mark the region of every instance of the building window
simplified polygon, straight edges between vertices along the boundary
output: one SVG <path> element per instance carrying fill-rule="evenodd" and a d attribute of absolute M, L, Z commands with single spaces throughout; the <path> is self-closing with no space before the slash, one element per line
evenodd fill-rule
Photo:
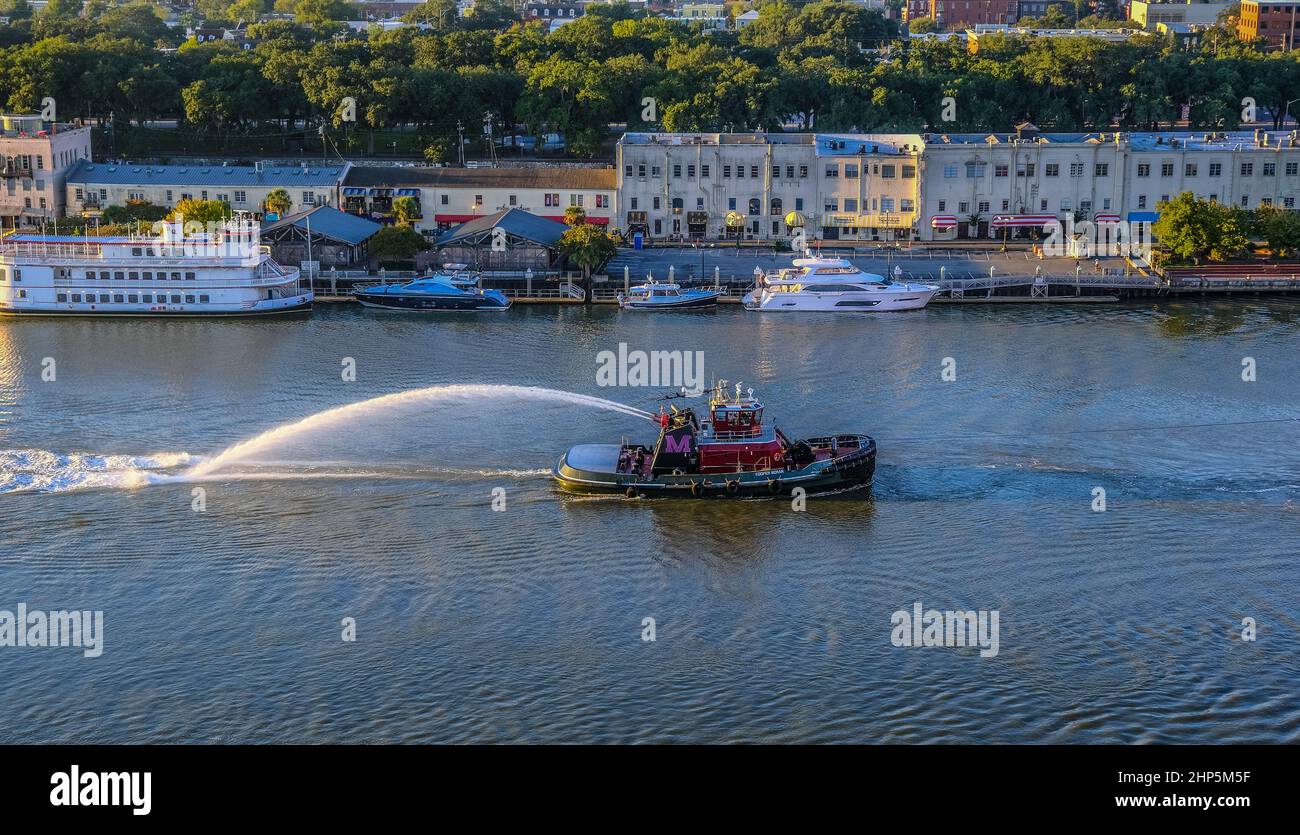
<path fill-rule="evenodd" d="M 1241 207 L 1248 208 L 1249 204 L 1249 195 L 1242 195 L 1240 203 Z"/>
<path fill-rule="evenodd" d="M 914 179 L 916 176 L 916 167 L 913 165 L 902 165 L 902 179 Z"/>
<path fill-rule="evenodd" d="M 1059 176 L 1059 163 L 1047 163 L 1045 166 L 1045 170 L 1044 175 L 1047 177 L 1055 177 Z"/>
<path fill-rule="evenodd" d="M 958 167 L 954 164 L 946 164 L 943 169 L 943 177 L 949 179 L 958 177 Z"/>
<path fill-rule="evenodd" d="M 1070 177 L 1075 178 L 1081 178 L 1084 174 L 1084 163 L 1070 163 Z"/>
<path fill-rule="evenodd" d="M 1137 166 L 1137 177 L 1147 177 L 1150 173 L 1150 165 L 1147 163 L 1139 163 Z"/>
<path fill-rule="evenodd" d="M 682 173 L 682 166 L 679 164 L 674 164 L 672 170 L 672 174 L 673 178 L 680 178 Z"/>
<path fill-rule="evenodd" d="M 234 193 L 234 200 L 236 204 L 242 204 L 246 203 L 246 192 L 241 190 L 236 190 Z"/>
<path fill-rule="evenodd" d="M 1285 164 L 1285 176 L 1296 176 L 1298 171 L 1298 164 L 1295 162 L 1289 162 Z"/>
<path fill-rule="evenodd" d="M 986 173 L 986 163 L 982 162 L 967 162 L 965 165 L 967 178 L 980 179 L 984 177 Z"/>
<path fill-rule="evenodd" d="M 828 178 L 838 178 L 839 174 L 839 168 L 838 164 L 827 164 L 825 170 L 825 176 Z"/>
<path fill-rule="evenodd" d="M 1253 163 L 1241 163 L 1240 170 L 1241 176 L 1246 177 L 1253 176 Z"/>
<path fill-rule="evenodd" d="M 692 164 L 687 166 L 687 174 L 688 178 L 694 178 L 696 175 L 696 166 Z"/>
<path fill-rule="evenodd" d="M 844 176 L 849 179 L 855 179 L 859 177 L 859 168 L 857 164 L 851 163 L 845 163 Z"/>
<path fill-rule="evenodd" d="M 799 168 L 799 178 L 803 179 L 808 177 L 808 166 L 802 164 Z"/>
<path fill-rule="evenodd" d="M 1143 209 L 1147 208 L 1147 199 L 1146 195 L 1139 195 L 1137 199 L 1137 206 L 1139 209 Z"/>
<path fill-rule="evenodd" d="M 1196 163 L 1185 163 L 1185 176 L 1190 177 L 1196 177 L 1198 172 L 1198 167 Z"/>
<path fill-rule="evenodd" d="M 700 168 L 702 178 L 706 178 L 710 177 L 710 166 L 706 164 L 702 164 Z"/>
<path fill-rule="evenodd" d="M 1009 176 L 1009 166 L 1005 164 L 995 165 L 995 169 L 994 178 L 1005 178 Z"/>
<path fill-rule="evenodd" d="M 886 164 L 881 166 L 881 177 L 884 179 L 895 179 L 897 167 L 892 164 Z M 978 176 L 982 177 L 984 172 L 984 164 L 980 162 L 980 172 Z"/>
<path fill-rule="evenodd" d="M 1208 165 L 1208 173 L 1210 177 L 1220 177 L 1222 173 L 1222 163 L 1213 162 Z"/>
<path fill-rule="evenodd" d="M 1262 175 L 1265 177 L 1271 177 L 1275 176 L 1275 163 L 1267 162 L 1269 163 L 1263 163 Z"/>
<path fill-rule="evenodd" d="M 1096 163 L 1094 174 L 1097 177 L 1104 177 L 1108 176 L 1108 163 Z"/>

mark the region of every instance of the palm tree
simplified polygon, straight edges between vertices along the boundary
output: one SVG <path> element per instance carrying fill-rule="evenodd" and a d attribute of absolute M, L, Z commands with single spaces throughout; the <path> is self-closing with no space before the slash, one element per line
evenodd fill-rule
<path fill-rule="evenodd" d="M 265 212 L 274 212 L 283 218 L 290 210 L 292 205 L 291 198 L 286 190 L 282 188 L 276 188 L 269 192 L 264 201 Z"/>

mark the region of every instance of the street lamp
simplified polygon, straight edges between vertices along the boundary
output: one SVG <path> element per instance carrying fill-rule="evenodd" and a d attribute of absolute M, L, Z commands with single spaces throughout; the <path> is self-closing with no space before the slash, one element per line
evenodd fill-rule
<path fill-rule="evenodd" d="M 1289 109 L 1290 105 L 1300 100 L 1300 98 L 1299 98 L 1288 101 L 1284 110 L 1284 114 L 1282 119 L 1282 123 L 1284 126 L 1289 116 Z"/>

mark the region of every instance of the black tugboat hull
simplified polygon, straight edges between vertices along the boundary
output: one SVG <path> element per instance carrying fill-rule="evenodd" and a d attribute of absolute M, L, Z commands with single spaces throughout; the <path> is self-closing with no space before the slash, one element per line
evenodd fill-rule
<path fill-rule="evenodd" d="M 656 496 L 745 498 L 790 496 L 796 488 L 803 488 L 805 496 L 870 487 L 874 475 L 876 455 L 875 441 L 866 436 L 837 436 L 855 439 L 860 445 L 851 451 L 833 458 L 815 461 L 802 469 L 723 473 L 698 473 L 664 474 L 648 478 L 615 471 L 621 446 L 617 445 L 581 445 L 571 449 L 559 459 L 553 471 L 554 478 L 565 489 L 586 493 L 618 493 L 630 496 Z"/>

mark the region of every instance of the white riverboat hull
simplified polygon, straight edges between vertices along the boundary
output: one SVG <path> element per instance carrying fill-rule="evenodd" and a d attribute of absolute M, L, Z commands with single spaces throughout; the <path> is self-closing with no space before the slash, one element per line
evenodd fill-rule
<path fill-rule="evenodd" d="M 878 291 L 786 292 L 767 290 L 755 290 L 744 297 L 745 309 L 757 311 L 828 312 L 846 312 L 859 313 L 890 312 L 921 309 L 927 305 L 940 288 L 930 285 L 907 285 L 905 289 L 898 289 L 896 285 Z"/>

